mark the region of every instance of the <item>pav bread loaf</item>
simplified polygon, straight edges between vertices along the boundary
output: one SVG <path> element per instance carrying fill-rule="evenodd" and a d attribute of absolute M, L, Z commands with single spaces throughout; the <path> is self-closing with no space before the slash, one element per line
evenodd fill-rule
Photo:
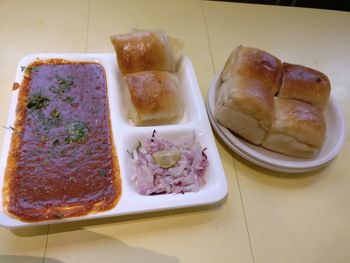
<path fill-rule="evenodd" d="M 125 74 L 152 70 L 173 72 L 175 69 L 175 61 L 172 49 L 166 33 L 162 30 L 150 30 L 148 31 L 138 31 L 131 33 L 111 36 L 111 40 L 116 52 L 118 65 L 120 70 L 123 75 Z"/>
<path fill-rule="evenodd" d="M 330 81 L 326 75 L 318 71 L 304 66 L 286 63 L 283 63 L 283 76 L 282 85 L 278 96 L 281 98 L 295 99 L 310 103 L 315 106 L 321 109 L 324 109 L 328 100 L 330 93 Z"/>
<path fill-rule="evenodd" d="M 163 71 L 142 71 L 144 72 L 131 73 L 124 76 L 126 86 L 125 91 L 125 95 L 128 111 L 128 116 L 133 122 L 137 126 L 171 124 L 177 121 L 182 117 L 184 109 L 178 78 L 175 74 Z"/>
<path fill-rule="evenodd" d="M 253 48 L 248 47 L 238 46 L 231 54 L 227 60 L 221 75 L 221 78 L 223 82 L 229 78 L 234 75 L 238 75 L 243 76 L 247 78 L 252 78 L 256 80 L 260 80 L 263 84 L 271 90 L 272 95 L 275 95 L 278 91 L 281 83 L 282 65 L 280 60 L 274 56 L 266 52 L 259 49 Z"/>
<path fill-rule="evenodd" d="M 219 90 L 215 108 L 215 117 L 219 123 L 251 142 L 255 144 L 261 144 L 271 126 L 274 115 L 273 97 L 268 88 L 260 81 L 252 78 L 235 75 L 224 82 Z"/>
<path fill-rule="evenodd" d="M 171 124 L 179 121 L 182 117 L 184 112 L 184 108 L 180 85 L 176 71 L 182 58 L 183 41 L 177 39 L 168 37 L 163 30 L 144 30 L 130 33 L 111 36 L 111 41 L 115 49 L 119 69 L 123 78 L 124 86 L 124 92 L 128 118 L 137 126 L 160 125 Z"/>
<path fill-rule="evenodd" d="M 282 99 L 275 96 L 274 101 L 275 114 L 273 123 L 266 137 L 262 142 L 262 146 L 268 149 L 281 153 L 296 157 L 307 158 L 313 157 L 319 150 L 324 142 L 326 131 L 326 125 L 323 113 L 320 109 L 308 103 L 291 99 Z"/>
<path fill-rule="evenodd" d="M 267 52 L 253 48 L 238 46 L 229 57 L 220 76 L 222 81 L 222 86 L 218 89 L 214 114 L 217 121 L 224 126 L 253 144 L 261 145 L 270 150 L 291 156 L 302 158 L 311 158 L 319 152 L 326 138 L 326 124 L 323 112 L 329 97 L 331 88 L 328 76 L 316 70 L 299 65 L 283 63 L 277 58 Z"/>

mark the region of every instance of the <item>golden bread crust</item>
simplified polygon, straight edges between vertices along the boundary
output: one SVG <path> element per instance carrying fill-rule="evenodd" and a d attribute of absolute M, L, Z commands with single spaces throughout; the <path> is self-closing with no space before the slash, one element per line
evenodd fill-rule
<path fill-rule="evenodd" d="M 159 30 L 155 31 L 141 31 L 120 35 L 114 35 L 110 37 L 116 51 L 119 68 L 123 75 L 125 74 L 152 70 L 173 72 L 175 64 L 170 44 L 166 35 L 163 31 Z"/>
<path fill-rule="evenodd" d="M 261 81 L 265 86 L 269 88 L 273 96 L 277 93 L 279 89 L 281 84 L 282 70 L 282 64 L 280 60 L 274 56 L 266 52 L 259 49 L 239 46 L 232 52 L 225 65 L 222 73 L 221 77 L 223 81 L 227 80 L 231 76 L 238 75 L 257 80 Z"/>
<path fill-rule="evenodd" d="M 314 156 L 314 154 L 322 147 L 326 134 L 326 125 L 323 113 L 320 109 L 310 104 L 296 100 L 290 99 L 281 99 L 275 96 L 275 118 L 270 130 L 265 140 L 262 145 L 266 148 L 295 157 L 309 158 Z"/>
<path fill-rule="evenodd" d="M 161 123 L 172 122 L 182 117 L 183 111 L 183 104 L 181 97 L 180 86 L 176 75 L 168 72 L 160 71 L 145 71 L 136 73 L 128 74 L 124 77 L 130 97 L 130 102 L 128 106 L 130 108 L 134 108 L 131 110 L 136 112 L 135 116 L 130 116 L 136 125 L 141 125 L 147 123 Z"/>
<path fill-rule="evenodd" d="M 324 109 L 328 100 L 330 94 L 331 88 L 329 79 L 326 75 L 316 70 L 300 65 L 285 63 L 283 63 L 283 76 L 282 85 L 278 96 L 281 98 L 295 99 L 310 103 L 315 106 L 321 109 Z"/>

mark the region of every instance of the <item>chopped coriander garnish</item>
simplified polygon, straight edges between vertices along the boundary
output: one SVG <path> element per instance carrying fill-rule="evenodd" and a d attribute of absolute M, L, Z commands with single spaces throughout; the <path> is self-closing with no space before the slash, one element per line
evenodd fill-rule
<path fill-rule="evenodd" d="M 56 114 L 56 117 L 47 118 L 43 112 L 41 111 L 36 111 L 32 116 L 36 118 L 38 127 L 39 128 L 47 131 L 51 129 L 51 128 L 58 127 L 63 124 L 63 120 L 59 117 L 58 118 Z"/>
<path fill-rule="evenodd" d="M 30 69 L 31 72 L 37 72 L 39 70 L 38 66 L 32 66 Z"/>
<path fill-rule="evenodd" d="M 33 109 L 36 110 L 43 108 L 45 108 L 50 100 L 49 98 L 42 96 L 38 94 L 39 95 L 30 96 L 27 102 L 27 108 Z"/>
<path fill-rule="evenodd" d="M 55 139 L 52 144 L 52 146 L 56 146 L 60 144 L 60 141 L 57 139 Z"/>
<path fill-rule="evenodd" d="M 36 165 L 35 168 L 35 172 L 40 172 L 38 171 L 42 168 L 41 167 L 40 165 Z"/>
<path fill-rule="evenodd" d="M 142 146 L 141 142 L 139 140 L 138 143 L 136 147 L 136 151 L 140 151 L 139 150 Z"/>
<path fill-rule="evenodd" d="M 27 67 L 25 66 L 21 66 L 21 70 L 23 73 L 23 71 L 28 74 L 32 72 L 37 72 L 39 70 L 39 66 L 31 66 Z"/>
<path fill-rule="evenodd" d="M 87 137 L 89 130 L 87 126 L 84 122 L 78 121 L 74 121 L 76 122 L 73 122 L 69 125 L 68 130 L 69 135 L 65 139 L 65 143 L 67 144 L 75 142 L 82 142 Z"/>
<path fill-rule="evenodd" d="M 49 91 L 51 91 L 53 93 L 57 93 L 57 87 L 56 87 L 52 85 L 49 87 Z"/>
<path fill-rule="evenodd" d="M 139 150 L 142 146 L 141 142 L 139 140 L 138 143 L 135 149 L 138 153 Z M 131 151 L 127 150 L 127 152 L 130 156 L 133 160 L 134 158 L 134 151 Z"/>
<path fill-rule="evenodd" d="M 60 150 L 60 154 L 63 155 L 66 153 L 67 149 L 64 148 Z"/>
<path fill-rule="evenodd" d="M 3 128 L 7 129 L 11 129 L 12 131 L 16 131 L 14 127 L 10 126 L 7 127 L 2 125 Z"/>
<path fill-rule="evenodd" d="M 62 123 L 62 119 L 58 118 L 49 118 L 45 120 L 43 124 L 44 124 L 47 129 L 54 127 L 59 127 Z"/>
<path fill-rule="evenodd" d="M 57 94 L 61 99 L 62 97 L 62 95 L 70 90 L 74 83 L 73 79 L 69 77 L 69 78 L 66 79 L 61 77 L 58 75 L 56 75 L 57 85 L 58 86 L 52 85 L 48 88 L 50 89 L 48 90 L 55 94 Z M 63 101 L 67 103 L 71 103 L 73 100 L 74 99 L 68 96 L 64 98 Z"/>
<path fill-rule="evenodd" d="M 56 119 L 60 117 L 60 112 L 56 109 L 55 109 L 51 111 L 51 116 Z"/>
<path fill-rule="evenodd" d="M 99 175 L 103 177 L 105 177 L 107 175 L 106 171 L 101 169 L 101 170 L 98 171 Z"/>
<path fill-rule="evenodd" d="M 13 127 L 11 126 L 5 127 L 7 126 L 1 126 L 6 129 L 11 130 L 17 135 L 19 136 L 23 135 L 23 132 L 17 130 Z"/>
<path fill-rule="evenodd" d="M 127 150 L 128 155 L 129 154 L 132 159 L 134 159 L 134 153 L 131 151 Z"/>
<path fill-rule="evenodd" d="M 48 135 L 42 135 L 40 139 L 41 142 L 44 142 L 48 140 Z"/>
<path fill-rule="evenodd" d="M 56 88 L 56 92 L 55 93 L 61 94 L 66 92 L 69 91 L 72 86 L 73 86 L 74 82 L 73 80 L 69 78 L 65 79 L 61 77 L 58 75 L 56 75 L 57 85 L 58 83 L 58 88 Z"/>
<path fill-rule="evenodd" d="M 68 103 L 72 103 L 74 100 L 75 99 L 69 96 L 65 97 L 63 100 L 63 102 Z"/>
<path fill-rule="evenodd" d="M 61 86 L 68 86 L 66 87 L 73 85 L 73 80 L 69 79 L 62 79 L 64 78 L 58 80 L 58 84 Z"/>

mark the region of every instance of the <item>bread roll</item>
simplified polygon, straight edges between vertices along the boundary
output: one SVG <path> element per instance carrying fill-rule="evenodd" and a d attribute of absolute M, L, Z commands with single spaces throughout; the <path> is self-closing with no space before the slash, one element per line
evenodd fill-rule
<path fill-rule="evenodd" d="M 323 112 L 318 108 L 310 104 L 296 100 L 286 99 L 281 99 L 276 96 L 274 100 L 275 110 L 275 115 L 273 123 L 269 132 L 262 144 L 265 148 L 281 153 L 289 155 L 294 157 L 309 158 L 313 157 L 320 149 L 325 139 L 326 131 L 326 126 Z"/>
<path fill-rule="evenodd" d="M 138 31 L 133 33 L 111 36 L 111 40 L 114 46 L 117 56 L 117 60 L 119 68 L 122 74 L 125 74 L 143 71 L 148 71 L 152 70 L 173 72 L 175 69 L 175 62 L 171 47 L 167 36 L 163 30 L 153 30 L 151 31 Z"/>
<path fill-rule="evenodd" d="M 219 90 L 215 108 L 215 117 L 219 123 L 251 142 L 255 144 L 260 144 L 265 137 L 272 123 L 274 114 L 273 97 L 268 88 L 260 81 L 250 78 L 237 75 L 228 79 L 224 82 Z"/>
<path fill-rule="evenodd" d="M 176 122 L 182 117 L 184 109 L 183 108 L 183 102 L 178 79 L 176 75 L 162 71 L 144 71 L 125 75 L 124 78 L 127 86 L 126 91 L 126 99 L 128 110 L 128 116 L 137 126 L 170 124 Z"/>
<path fill-rule="evenodd" d="M 330 94 L 331 87 L 330 86 L 330 82 L 327 76 L 320 72 L 310 68 L 299 65 L 291 64 L 287 63 L 283 63 L 283 76 L 282 85 L 278 96 L 281 98 L 295 99 L 307 102 L 321 109 L 324 109 Z"/>
<path fill-rule="evenodd" d="M 281 61 L 274 56 L 264 51 L 254 48 L 238 46 L 231 54 L 226 63 L 223 70 L 221 77 L 223 82 L 232 76 L 238 75 L 259 80 L 267 87 L 271 90 L 272 95 L 275 95 L 278 91 L 280 87 L 281 83 L 281 76 L 282 72 Z"/>

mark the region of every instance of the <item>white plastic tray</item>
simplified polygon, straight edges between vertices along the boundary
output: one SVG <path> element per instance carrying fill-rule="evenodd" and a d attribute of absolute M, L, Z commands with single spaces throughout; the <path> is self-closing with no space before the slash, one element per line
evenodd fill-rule
<path fill-rule="evenodd" d="M 15 82 L 21 83 L 23 76 L 20 66 L 26 66 L 37 59 L 46 59 L 57 58 L 75 61 L 88 61 L 100 63 L 105 69 L 111 118 L 111 124 L 120 167 L 122 182 L 122 195 L 117 205 L 112 210 L 84 216 L 30 223 L 19 221 L 8 216 L 1 207 L 0 212 L 0 225 L 13 228 L 18 227 L 56 223 L 90 219 L 147 212 L 212 204 L 218 202 L 227 195 L 227 183 L 205 108 L 202 97 L 191 61 L 185 57 L 180 66 L 178 73 L 184 100 L 185 108 L 184 118 L 177 124 L 171 125 L 144 127 L 136 127 L 128 121 L 122 95 L 121 77 L 114 54 L 32 54 L 21 59 L 18 65 Z M 184 135 L 195 131 L 198 139 L 202 146 L 207 148 L 207 153 L 209 164 L 206 173 L 207 183 L 200 191 L 191 193 L 145 196 L 138 194 L 134 189 L 130 181 L 129 170 L 127 166 L 127 149 L 132 149 L 138 140 L 143 140 L 150 137 L 155 128 L 160 137 L 172 138 Z M 4 172 L 8 155 L 12 131 L 8 129 L 5 134 L 4 142 L 0 162 L 0 187 L 2 190 Z M 7 126 L 14 126 L 18 90 L 13 92 Z M 2 195 L 0 195 L 0 202 L 2 205 Z"/>
<path fill-rule="evenodd" d="M 330 97 L 324 112 L 327 128 L 326 140 L 321 150 L 318 155 L 311 159 L 303 159 L 291 157 L 271 151 L 259 146 L 254 145 L 242 139 L 220 124 L 215 120 L 214 115 L 215 103 L 218 89 L 219 89 L 222 83 L 220 78 L 220 74 L 217 74 L 212 82 L 207 95 L 207 105 L 209 118 L 213 127 L 221 139 L 235 152 L 247 160 L 255 164 L 272 170 L 289 173 L 301 173 L 317 169 L 325 165 L 333 159 L 339 152 L 344 144 L 346 131 L 343 116 L 341 112 L 331 97 Z"/>

